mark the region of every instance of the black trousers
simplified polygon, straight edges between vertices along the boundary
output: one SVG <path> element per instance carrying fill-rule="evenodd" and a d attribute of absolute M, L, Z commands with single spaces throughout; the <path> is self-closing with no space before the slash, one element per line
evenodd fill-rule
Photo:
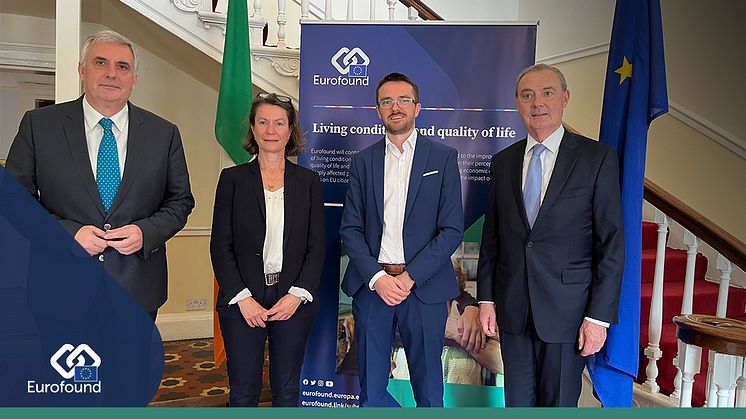
<path fill-rule="evenodd" d="M 582 387 L 582 373 L 586 363 L 586 358 L 582 357 L 577 347 L 577 342 L 565 343 L 548 343 L 541 340 L 536 333 L 532 317 L 530 315 L 522 334 L 512 334 L 500 331 L 501 348 L 504 365 L 504 386 L 506 407 L 576 407 Z"/>
<path fill-rule="evenodd" d="M 262 376 L 265 348 L 265 343 L 269 338 L 269 357 L 270 385 L 272 392 L 272 407 L 297 407 L 299 403 L 299 382 L 306 344 L 309 337 L 314 315 L 299 316 L 300 307 L 289 320 L 266 322 L 266 328 L 251 328 L 242 317 L 225 316 L 221 315 L 219 319 L 226 350 L 228 375 L 230 388 L 229 403 L 230 407 L 249 406 L 257 406 L 262 388 Z M 275 294 L 279 287 L 275 285 L 266 289 L 262 305 L 266 308 L 270 308 L 282 297 Z M 239 307 L 235 304 L 229 308 L 240 313 Z"/>

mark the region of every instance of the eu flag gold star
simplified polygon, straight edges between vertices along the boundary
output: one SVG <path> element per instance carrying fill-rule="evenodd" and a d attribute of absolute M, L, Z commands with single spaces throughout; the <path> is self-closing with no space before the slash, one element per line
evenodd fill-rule
<path fill-rule="evenodd" d="M 621 85 L 624 81 L 627 78 L 631 78 L 632 76 L 632 64 L 628 62 L 628 61 L 625 55 L 623 58 L 623 63 L 621 67 L 615 70 L 615 73 L 618 73 L 620 76 L 620 80 L 619 84 Z"/>

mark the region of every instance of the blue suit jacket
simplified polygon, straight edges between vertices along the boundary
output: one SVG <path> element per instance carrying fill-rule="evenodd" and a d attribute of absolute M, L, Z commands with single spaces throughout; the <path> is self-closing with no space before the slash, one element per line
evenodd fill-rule
<path fill-rule="evenodd" d="M 457 296 L 459 292 L 450 257 L 462 240 L 464 224 L 460 180 L 455 149 L 432 141 L 422 135 L 417 137 L 406 204 L 403 232 L 406 269 L 416 284 L 412 292 L 423 302 L 428 304 L 444 302 Z M 380 249 L 383 226 L 384 166 L 385 138 L 354 155 L 350 167 L 349 185 L 341 222 L 340 234 L 346 246 L 350 260 L 342 284 L 342 290 L 351 297 L 362 287 L 366 286 L 375 273 L 381 270 L 377 260 Z"/>

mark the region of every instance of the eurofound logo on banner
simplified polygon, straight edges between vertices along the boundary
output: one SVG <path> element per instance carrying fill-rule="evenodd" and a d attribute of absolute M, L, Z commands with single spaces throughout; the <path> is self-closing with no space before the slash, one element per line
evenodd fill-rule
<path fill-rule="evenodd" d="M 370 59 L 366 53 L 359 47 L 350 48 L 343 46 L 332 56 L 330 60 L 332 67 L 340 74 L 332 77 L 324 76 L 317 74 L 313 74 L 313 85 L 320 86 L 369 86 L 369 79 L 367 70 L 370 63 Z"/>
<path fill-rule="evenodd" d="M 89 393 L 101 394 L 101 382 L 98 375 L 98 369 L 101 364 L 101 358 L 88 344 L 81 344 L 76 347 L 66 342 L 50 357 L 50 364 L 57 373 L 64 379 L 59 382 L 49 383 L 42 383 L 32 380 L 27 381 L 27 393 L 47 394 L 49 393 L 58 394 Z"/>

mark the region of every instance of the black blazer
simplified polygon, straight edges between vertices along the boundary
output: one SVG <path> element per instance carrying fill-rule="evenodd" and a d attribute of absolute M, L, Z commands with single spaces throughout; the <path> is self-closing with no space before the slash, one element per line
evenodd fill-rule
<path fill-rule="evenodd" d="M 108 223 L 112 229 L 135 223 L 143 232 L 143 246 L 140 252 L 127 256 L 119 254 L 115 249 L 107 248 L 100 258 L 106 271 L 147 311 L 153 311 L 165 302 L 167 295 L 167 270 L 165 242 L 183 228 L 194 206 L 181 138 L 177 126 L 129 102 L 129 124 L 127 154 L 123 175 L 118 193 L 109 212 L 105 213 L 93 174 L 86 141 L 81 97 L 76 100 L 26 112 L 8 155 L 7 169 L 62 225 L 73 237 L 83 225 L 93 225 L 102 229 Z"/>
<path fill-rule="evenodd" d="M 256 300 L 261 304 L 264 296 L 263 250 L 266 226 L 266 216 L 263 185 L 257 158 L 248 163 L 222 170 L 218 184 L 215 201 L 210 248 L 213 267 L 219 286 L 217 309 L 221 315 L 235 315 L 238 311 L 228 309 L 227 303 L 244 288 L 248 288 Z M 325 250 L 325 238 L 323 194 L 318 173 L 296 165 L 286 159 L 284 181 L 284 209 L 283 262 L 279 285 L 279 294 L 284 295 L 292 285 L 306 289 L 313 297 L 313 302 L 300 306 L 299 311 L 309 312 L 318 309 L 318 287 L 323 266 Z"/>
<path fill-rule="evenodd" d="M 542 340 L 549 343 L 576 342 L 579 328 L 585 316 L 612 323 L 616 323 L 620 288 L 624 264 L 624 244 L 617 157 L 612 149 L 593 140 L 566 132 L 560 146 L 554 170 L 533 229 L 529 229 L 522 197 L 522 166 L 526 143 L 525 138 L 492 157 L 491 186 L 484 226 L 478 269 L 478 301 L 495 301 L 498 325 L 504 331 L 515 334 L 524 331 L 530 306 L 536 331 Z"/>

